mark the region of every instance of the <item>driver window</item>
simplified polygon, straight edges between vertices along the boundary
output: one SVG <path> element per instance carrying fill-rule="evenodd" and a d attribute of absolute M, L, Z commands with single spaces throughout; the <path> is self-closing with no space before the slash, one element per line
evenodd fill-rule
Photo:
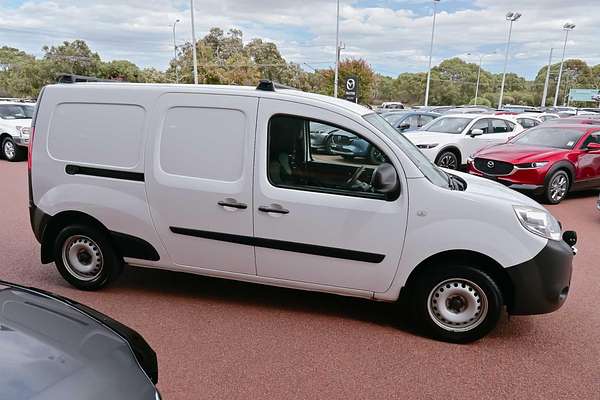
<path fill-rule="evenodd" d="M 493 131 L 493 133 L 501 133 L 510 132 L 506 122 L 504 120 L 496 119 L 492 119 Z"/>
<path fill-rule="evenodd" d="M 386 197 L 373 189 L 371 182 L 375 170 L 379 165 L 390 162 L 383 152 L 366 140 L 356 134 L 327 123 L 289 115 L 275 115 L 269 120 L 268 139 L 268 177 L 272 185 L 285 188 L 382 199 Z"/>
<path fill-rule="evenodd" d="M 471 131 L 475 129 L 481 129 L 485 135 L 486 134 L 489 133 L 489 119 L 483 119 L 478 121 L 472 126 Z"/>
<path fill-rule="evenodd" d="M 583 143 L 581 146 L 581 149 L 586 149 L 589 144 L 592 143 L 596 143 L 600 144 L 600 134 L 591 134 Z"/>

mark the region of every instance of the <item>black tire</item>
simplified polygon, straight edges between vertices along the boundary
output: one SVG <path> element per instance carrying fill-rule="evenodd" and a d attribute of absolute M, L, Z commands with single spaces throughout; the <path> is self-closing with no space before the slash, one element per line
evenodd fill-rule
<path fill-rule="evenodd" d="M 379 165 L 380 164 L 386 162 L 386 158 L 384 154 L 377 148 L 375 146 L 371 146 L 369 149 L 368 156 L 368 160 L 373 164 Z"/>
<path fill-rule="evenodd" d="M 553 173 L 546 181 L 544 193 L 543 197 L 543 201 L 548 204 L 557 204 L 561 202 L 567 195 L 569 191 L 571 183 L 570 176 L 566 171 L 561 169 Z"/>
<path fill-rule="evenodd" d="M 411 292 L 411 296 L 409 300 L 412 304 L 413 318 L 426 335 L 439 340 L 455 343 L 467 343 L 475 341 L 483 337 L 495 327 L 501 315 L 503 308 L 503 299 L 501 291 L 498 286 L 488 274 L 471 266 L 461 265 L 447 265 L 431 270 L 419 276 Z M 437 303 L 438 299 L 442 299 L 448 296 L 443 302 Z M 447 320 L 443 317 L 454 319 L 454 321 Z"/>
<path fill-rule="evenodd" d="M 55 264 L 58 270 L 65 280 L 75 287 L 82 290 L 96 290 L 115 280 L 123 270 L 123 260 L 117 253 L 107 233 L 93 227 L 82 225 L 72 225 L 62 228 L 56 238 L 54 245 Z M 90 268 L 89 273 L 85 273 L 80 270 Z"/>
<path fill-rule="evenodd" d="M 450 151 L 443 151 L 436 159 L 435 164 L 440 167 L 454 170 L 458 170 L 460 166 L 458 156 L 454 152 Z"/>
<path fill-rule="evenodd" d="M 7 160 L 12 162 L 21 161 L 26 157 L 26 151 L 19 146 L 17 146 L 12 138 L 6 136 L 1 142 L 1 147 L 2 157 Z"/>

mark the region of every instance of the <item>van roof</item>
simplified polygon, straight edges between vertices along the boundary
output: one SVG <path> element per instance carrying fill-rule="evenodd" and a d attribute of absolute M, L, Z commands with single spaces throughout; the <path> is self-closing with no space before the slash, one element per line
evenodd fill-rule
<path fill-rule="evenodd" d="M 247 86 L 223 85 L 208 85 L 202 84 L 198 85 L 188 84 L 161 84 L 117 82 L 85 82 L 69 84 L 55 84 L 50 86 L 61 87 L 61 88 L 86 87 L 94 88 L 103 87 L 112 87 L 124 89 L 131 89 L 136 88 L 140 89 L 155 90 L 175 89 L 191 93 L 216 93 L 238 95 L 251 95 L 263 98 L 277 98 L 283 95 L 287 97 L 294 97 L 316 101 L 330 104 L 346 110 L 352 113 L 363 115 L 373 113 L 373 111 L 363 106 L 346 100 L 318 94 L 300 91 L 301 90 L 276 88 L 275 91 L 257 90 L 257 87 Z"/>

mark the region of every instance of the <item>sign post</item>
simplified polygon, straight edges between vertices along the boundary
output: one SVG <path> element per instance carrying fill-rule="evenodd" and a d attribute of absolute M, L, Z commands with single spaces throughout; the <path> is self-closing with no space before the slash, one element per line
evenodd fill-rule
<path fill-rule="evenodd" d="M 356 76 L 349 76 L 345 82 L 345 94 L 344 98 L 349 101 L 356 103 L 358 103 L 359 78 Z"/>

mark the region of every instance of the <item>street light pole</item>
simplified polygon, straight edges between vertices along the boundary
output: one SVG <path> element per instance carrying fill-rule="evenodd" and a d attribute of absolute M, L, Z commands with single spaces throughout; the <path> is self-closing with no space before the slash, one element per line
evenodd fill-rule
<path fill-rule="evenodd" d="M 335 71 L 334 80 L 334 97 L 337 98 L 338 96 L 339 72 L 340 51 L 339 32 L 340 7 L 340 0 L 337 0 L 336 26 L 336 43 L 335 47 L 336 55 Z"/>
<path fill-rule="evenodd" d="M 506 72 L 508 60 L 510 45 L 512 30 L 513 23 L 520 18 L 522 14 L 515 12 L 510 11 L 506 15 L 506 21 L 510 21 L 508 38 L 505 55 L 504 67 L 503 72 L 503 76 L 501 86 L 498 109 L 502 109 L 504 91 L 506 76 Z"/>
<path fill-rule="evenodd" d="M 545 107 L 546 106 L 547 94 L 548 90 L 550 73 L 552 60 L 553 50 L 555 49 L 551 48 L 549 58 L 547 70 L 544 87 L 542 99 L 541 103 L 541 107 Z"/>
<path fill-rule="evenodd" d="M 429 56 L 428 67 L 428 72 L 427 77 L 425 97 L 424 106 L 427 107 L 428 105 L 430 86 L 431 73 L 432 55 L 434 41 L 435 29 L 437 9 L 437 3 L 441 0 L 433 0 L 433 4 L 434 8 L 433 15 L 432 31 L 431 36 Z"/>
<path fill-rule="evenodd" d="M 568 22 L 563 25 L 563 30 L 565 30 L 565 39 L 564 43 L 562 57 L 559 72 L 554 100 L 554 106 L 556 108 L 559 95 L 560 86 L 561 82 L 563 68 L 566 49 L 568 39 L 568 35 L 571 30 L 575 28 L 576 25 Z"/>
<path fill-rule="evenodd" d="M 194 0 L 190 0 L 191 9 L 192 39 L 192 48 L 193 60 L 193 64 L 194 72 L 193 70 L 194 79 L 194 83 L 198 85 L 198 66 L 197 61 L 196 38 L 195 31 L 194 8 Z"/>
<path fill-rule="evenodd" d="M 495 50 L 493 53 L 489 54 L 480 54 L 479 57 L 479 63 L 477 79 L 475 97 L 474 101 L 474 105 L 477 105 L 479 88 L 480 82 L 480 78 L 482 66 L 482 62 L 483 58 L 487 56 L 492 54 L 496 54 Z M 467 53 L 467 55 L 472 55 L 472 53 Z"/>
<path fill-rule="evenodd" d="M 178 47 L 176 43 L 176 32 L 175 34 L 176 28 L 176 24 L 180 22 L 180 19 L 176 19 L 174 23 L 173 24 L 173 35 L 174 55 L 174 65 L 176 78 L 175 82 L 179 84 L 179 78 L 177 62 L 177 47 Z"/>

